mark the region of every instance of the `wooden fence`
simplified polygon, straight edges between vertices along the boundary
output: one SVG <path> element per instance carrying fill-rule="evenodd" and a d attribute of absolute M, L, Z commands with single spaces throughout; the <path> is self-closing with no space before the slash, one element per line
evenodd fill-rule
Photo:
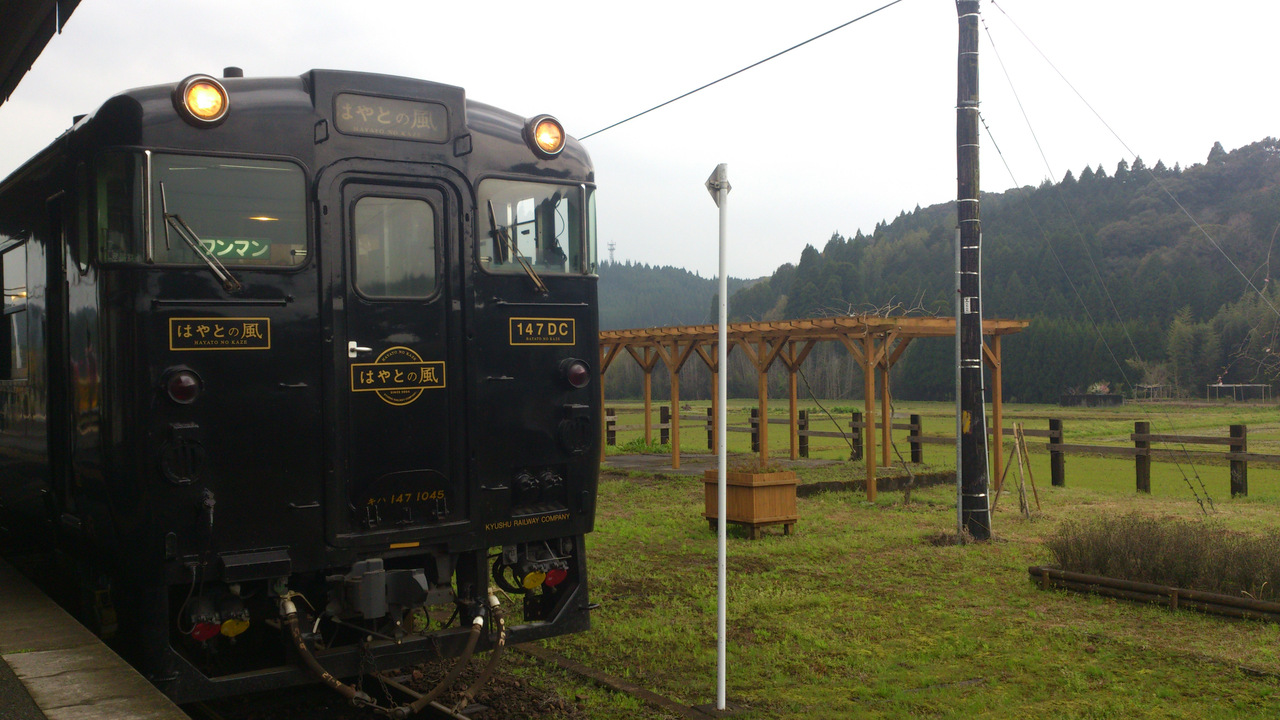
<path fill-rule="evenodd" d="M 1133 446 L 1066 444 L 1064 440 L 1063 420 L 1048 418 L 1047 429 L 1023 429 L 1024 436 L 1045 438 L 1049 456 L 1051 485 L 1065 487 L 1065 459 L 1067 455 L 1095 455 L 1133 457 L 1135 462 L 1135 487 L 1138 492 L 1150 493 L 1150 470 L 1152 461 L 1187 463 L 1226 462 L 1229 467 L 1231 496 L 1248 496 L 1248 465 L 1249 461 L 1280 463 L 1280 455 L 1249 453 L 1247 447 L 1247 425 L 1231 425 L 1227 436 L 1193 436 L 1172 434 L 1151 434 L 1148 421 L 1134 421 L 1134 431 L 1130 436 Z M 798 415 L 799 456 L 809 458 L 810 438 L 846 438 L 851 446 L 850 461 L 861 461 L 863 454 L 863 433 L 884 428 L 880 422 L 866 423 L 861 412 L 850 413 L 849 433 L 811 430 L 809 411 L 801 410 Z M 891 423 L 891 429 L 908 431 L 909 462 L 921 465 L 924 461 L 924 445 L 955 445 L 955 436 L 927 436 L 922 433 L 922 417 L 912 413 L 907 423 Z M 714 417 L 710 407 L 704 413 L 680 414 L 681 427 L 706 429 L 708 450 L 714 450 Z M 606 407 L 606 444 L 616 446 L 616 432 L 622 430 L 644 430 L 644 425 L 618 425 L 616 409 Z M 752 452 L 759 451 L 758 410 L 752 409 L 748 426 L 728 426 L 727 431 L 752 433 Z M 648 426 L 659 431 L 659 442 L 666 445 L 670 440 L 671 416 L 669 407 L 660 406 L 659 423 Z M 1188 445 L 1224 445 L 1227 451 L 1215 450 L 1186 449 Z M 770 424 L 789 424 L 788 419 L 769 419 Z M 1015 428 L 1003 428 L 1003 436 L 1013 437 Z M 1152 447 L 1153 443 L 1172 444 L 1179 447 Z"/>
<path fill-rule="evenodd" d="M 860 460 L 862 455 L 861 412 L 852 413 L 852 433 L 810 430 L 809 410 L 798 410 L 799 458 L 809 458 L 809 439 L 814 437 L 831 438 L 846 438 L 852 445 L 851 460 Z M 679 419 L 682 429 L 705 428 L 708 450 L 715 450 L 714 421 L 713 408 L 707 408 L 705 414 L 680 414 Z M 616 432 L 621 431 L 645 430 L 645 425 L 618 425 L 616 409 L 607 407 L 605 411 L 606 445 L 616 446 Z M 752 452 L 759 452 L 759 410 L 752 407 L 748 426 L 727 426 L 727 432 L 750 433 Z M 670 443 L 671 415 L 669 407 L 659 406 L 659 423 L 651 423 L 648 428 L 659 431 L 659 444 Z M 771 418 L 767 422 L 772 425 L 790 425 L 789 419 Z M 893 424 L 895 429 L 907 429 L 906 425 Z"/>

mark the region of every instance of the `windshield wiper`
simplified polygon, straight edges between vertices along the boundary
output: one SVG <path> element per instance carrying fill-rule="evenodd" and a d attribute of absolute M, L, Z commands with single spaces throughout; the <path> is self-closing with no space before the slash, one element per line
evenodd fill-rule
<path fill-rule="evenodd" d="M 496 237 L 506 248 L 509 256 L 513 256 L 524 269 L 538 291 L 544 295 L 548 295 L 549 291 L 542 279 L 519 249 L 517 244 L 512 242 L 505 226 L 501 226 L 497 224 L 492 201 L 487 201 L 489 218 Z"/>
<path fill-rule="evenodd" d="M 159 182 L 162 205 L 162 215 L 164 222 L 166 249 L 169 249 L 169 228 L 173 227 L 178 235 L 205 263 L 227 292 L 238 292 L 244 287 L 209 250 L 205 247 L 196 233 L 177 213 L 168 213 L 164 182 Z"/>

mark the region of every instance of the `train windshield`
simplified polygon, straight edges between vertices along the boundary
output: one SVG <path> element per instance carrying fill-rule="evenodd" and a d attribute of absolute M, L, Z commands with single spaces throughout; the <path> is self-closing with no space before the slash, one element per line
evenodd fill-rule
<path fill-rule="evenodd" d="M 226 266 L 296 266 L 305 262 L 307 245 L 305 183 L 302 169 L 292 163 L 270 160 L 220 158 L 155 153 L 148 158 L 135 153 L 111 152 L 99 158 L 96 175 L 97 226 L 100 258 L 107 262 L 150 262 L 170 264 L 207 264 L 207 260 L 173 228 L 177 224 L 188 228 L 209 256 Z M 149 241 L 136 218 L 143 216 L 143 206 L 150 209 Z M 149 187 L 143 187 L 149 174 Z"/>
<path fill-rule="evenodd" d="M 595 272 L 593 217 L 587 210 L 587 188 L 577 186 L 489 179 L 480 183 L 478 192 L 481 231 L 479 257 L 483 268 L 494 273 L 550 275 L 590 274 Z"/>
<path fill-rule="evenodd" d="M 302 168 L 288 162 L 155 154 L 151 160 L 152 227 L 155 262 L 193 264 L 205 261 L 170 229 L 163 215 L 176 216 L 193 231 L 206 251 L 224 265 L 293 266 L 304 262 L 306 255 L 305 185 Z"/>

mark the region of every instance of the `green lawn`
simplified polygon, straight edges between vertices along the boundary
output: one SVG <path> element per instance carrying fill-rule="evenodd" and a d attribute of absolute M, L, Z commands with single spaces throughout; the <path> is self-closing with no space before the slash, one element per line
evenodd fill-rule
<path fill-rule="evenodd" d="M 1258 531 L 1280 527 L 1280 489 L 1274 469 L 1250 467 L 1250 499 L 1229 498 L 1225 466 L 1199 467 L 1185 478 L 1173 465 L 1154 464 L 1151 496 L 1134 493 L 1132 459 L 1069 456 L 1066 488 L 1049 488 L 1047 455 L 1032 455 L 1044 511 L 1028 522 L 1016 513 L 1017 502 L 1002 501 L 993 521 L 996 540 L 978 546 L 935 545 L 930 540 L 955 532 L 954 487 L 916 489 L 908 505 L 899 492 L 882 492 L 874 505 L 855 493 L 830 492 L 799 500 L 800 521 L 792 537 L 775 530 L 756 542 L 731 527 L 729 553 L 729 696 L 754 718 L 1043 717 L 1084 718 L 1280 718 L 1280 630 L 1274 625 L 1233 620 L 1042 589 L 1028 580 L 1026 566 L 1052 562 L 1042 542 L 1060 521 L 1133 511 L 1194 519 L 1208 527 Z M 593 599 L 600 603 L 591 632 L 547 641 L 553 650 L 687 704 L 711 703 L 715 694 L 716 540 L 701 517 L 703 488 L 697 479 L 609 474 L 601 479 L 597 531 L 588 538 Z M 1018 406 L 1008 416 L 1042 428 L 1047 417 L 1063 417 L 1070 443 L 1126 442 L 1134 419 L 1159 420 L 1124 408 L 1088 411 Z M 525 666 L 516 670 L 555 684 L 592 718 L 663 718 L 642 704 L 553 672 Z M 1231 422 L 1246 422 L 1267 443 L 1274 408 L 1234 407 L 1161 410 L 1180 431 L 1220 435 Z M 943 434 L 950 405 L 901 404 L 898 413 L 918 412 Z M 863 465 L 847 463 L 802 474 L 804 480 L 863 477 Z M 927 446 L 926 460 L 944 467 L 955 453 L 947 446 Z M 1187 485 L 1214 499 L 1206 516 Z M 748 436 L 734 434 L 737 451 Z"/>

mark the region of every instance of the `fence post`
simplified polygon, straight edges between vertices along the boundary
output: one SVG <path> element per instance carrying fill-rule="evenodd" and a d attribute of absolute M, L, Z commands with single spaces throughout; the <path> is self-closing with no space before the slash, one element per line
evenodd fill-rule
<path fill-rule="evenodd" d="M 707 446 L 708 450 L 714 451 L 718 450 L 715 443 L 715 425 L 716 419 L 714 415 L 715 407 L 707 407 Z"/>
<path fill-rule="evenodd" d="M 863 459 L 864 450 L 862 420 L 862 412 L 853 410 L 851 428 L 852 444 L 850 456 L 850 461 L 859 461 Z"/>
<path fill-rule="evenodd" d="M 1063 445 L 1063 423 L 1061 419 L 1049 419 L 1049 425 L 1050 435 L 1048 440 L 1049 446 L 1051 473 L 1051 485 L 1061 487 L 1065 486 L 1065 453 L 1054 447 Z"/>
<path fill-rule="evenodd" d="M 606 416 L 606 444 L 609 446 L 616 446 L 616 435 L 617 417 L 615 408 L 606 408 L 605 412 Z"/>
<path fill-rule="evenodd" d="M 798 449 L 800 457 L 809 458 L 809 415 L 807 410 L 798 410 Z"/>
<path fill-rule="evenodd" d="M 659 444 L 668 444 L 670 441 L 671 410 L 669 406 L 664 405 L 659 407 L 660 437 Z"/>
<path fill-rule="evenodd" d="M 911 440 L 909 440 L 911 459 L 912 464 L 923 464 L 923 444 L 920 439 L 923 433 L 922 419 L 920 415 L 916 414 L 911 414 L 909 418 Z"/>
<path fill-rule="evenodd" d="M 1230 462 L 1230 475 L 1231 497 L 1247 497 L 1248 493 L 1247 468 L 1247 460 L 1232 458 Z M 1230 435 L 1233 441 L 1229 448 L 1229 452 L 1242 454 L 1247 452 L 1247 425 L 1230 425 Z"/>
<path fill-rule="evenodd" d="M 760 448 L 759 413 L 759 408 L 752 408 L 750 415 L 751 441 L 751 448 L 753 453 L 758 453 Z"/>
<path fill-rule="evenodd" d="M 1136 487 L 1137 492 L 1150 493 L 1150 474 L 1151 458 L 1149 453 L 1150 445 L 1149 440 L 1135 440 L 1135 447 L 1139 453 L 1135 455 Z M 1150 423 L 1145 421 L 1136 421 L 1134 425 L 1134 434 L 1140 436 L 1150 435 Z"/>

